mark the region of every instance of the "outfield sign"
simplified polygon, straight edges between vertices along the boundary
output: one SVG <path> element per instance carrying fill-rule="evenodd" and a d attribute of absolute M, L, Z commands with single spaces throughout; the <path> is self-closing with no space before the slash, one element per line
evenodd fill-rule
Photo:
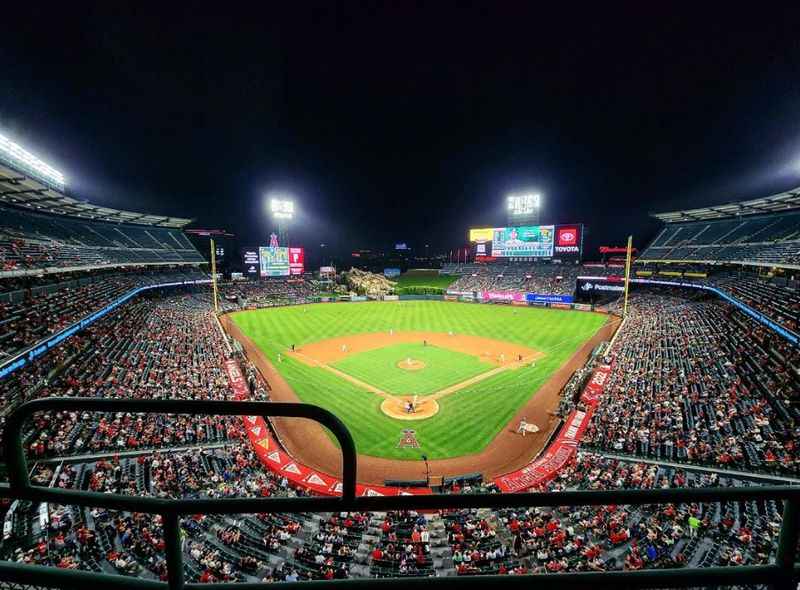
<path fill-rule="evenodd" d="M 571 295 L 556 295 L 548 294 L 526 293 L 525 298 L 528 302 L 543 303 L 563 303 L 567 304 L 574 302 L 574 297 Z"/>
<path fill-rule="evenodd" d="M 480 292 L 480 298 L 486 301 L 495 301 L 506 302 L 521 301 L 525 300 L 525 296 L 523 293 L 515 292 L 506 292 L 486 291 Z"/>

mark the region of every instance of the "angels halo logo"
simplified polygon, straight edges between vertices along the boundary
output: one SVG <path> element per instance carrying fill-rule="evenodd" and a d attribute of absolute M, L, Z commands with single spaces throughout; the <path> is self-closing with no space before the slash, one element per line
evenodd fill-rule
<path fill-rule="evenodd" d="M 416 437 L 415 430 L 408 429 L 404 429 L 400 440 L 397 446 L 399 448 L 419 448 L 420 446 L 418 441 Z"/>

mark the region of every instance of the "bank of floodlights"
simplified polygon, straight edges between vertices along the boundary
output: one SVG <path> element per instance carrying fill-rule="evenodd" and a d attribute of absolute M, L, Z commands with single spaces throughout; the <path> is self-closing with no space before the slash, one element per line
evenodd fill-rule
<path fill-rule="evenodd" d="M 541 201 L 541 195 L 537 193 L 529 193 L 527 194 L 519 194 L 509 195 L 507 198 L 507 204 L 509 212 L 513 215 L 521 215 L 532 214 L 540 207 Z"/>
<path fill-rule="evenodd" d="M 294 214 L 294 205 L 293 201 L 287 199 L 271 198 L 270 201 L 270 211 L 273 217 L 277 219 L 292 219 Z"/>
<path fill-rule="evenodd" d="M 13 167 L 61 190 L 64 190 L 66 184 L 64 175 L 59 171 L 44 162 L 22 147 L 0 133 L 0 160 L 3 160 Z"/>

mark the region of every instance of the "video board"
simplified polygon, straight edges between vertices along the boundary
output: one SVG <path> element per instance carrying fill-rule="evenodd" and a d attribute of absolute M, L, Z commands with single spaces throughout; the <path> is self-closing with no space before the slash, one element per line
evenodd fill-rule
<path fill-rule="evenodd" d="M 244 272 L 248 275 L 258 275 L 260 266 L 259 261 L 259 254 L 258 250 L 252 249 L 243 250 L 243 264 Z"/>
<path fill-rule="evenodd" d="M 299 247 L 289 247 L 289 270 L 291 275 L 302 275 L 304 271 L 304 249 Z"/>
<path fill-rule="evenodd" d="M 471 229 L 469 233 L 469 241 L 475 243 L 475 255 L 480 258 L 521 258 L 525 259 L 540 258 L 578 258 L 582 255 L 583 232 L 583 224 L 569 224 L 567 225 L 546 225 Z"/>
<path fill-rule="evenodd" d="M 491 256 L 496 257 L 552 257 L 554 242 L 554 226 L 524 226 L 520 227 L 495 228 L 493 232 Z"/>
<path fill-rule="evenodd" d="M 289 251 L 289 247 L 259 247 L 260 277 L 288 276 L 290 272 Z"/>

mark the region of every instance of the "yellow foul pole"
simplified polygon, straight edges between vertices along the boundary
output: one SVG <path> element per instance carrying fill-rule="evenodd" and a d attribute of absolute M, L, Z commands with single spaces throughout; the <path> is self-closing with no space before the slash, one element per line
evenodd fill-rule
<path fill-rule="evenodd" d="M 213 293 L 213 300 L 215 312 L 219 314 L 218 302 L 217 279 L 216 267 L 215 248 L 215 244 L 213 238 L 211 240 L 210 238 L 211 258 L 212 287 Z"/>
<path fill-rule="evenodd" d="M 623 317 L 627 317 L 628 299 L 629 289 L 630 273 L 632 253 L 632 235 L 628 237 L 626 258 L 625 273 L 624 302 Z"/>

